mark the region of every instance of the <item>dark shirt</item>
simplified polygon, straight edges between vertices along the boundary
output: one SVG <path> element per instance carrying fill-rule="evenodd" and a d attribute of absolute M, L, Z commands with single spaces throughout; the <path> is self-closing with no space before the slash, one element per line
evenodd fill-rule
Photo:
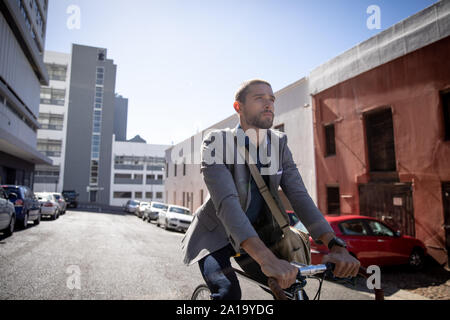
<path fill-rule="evenodd" d="M 250 203 L 246 213 L 248 218 L 260 237 L 266 244 L 275 242 L 281 235 L 281 230 L 278 225 L 273 219 L 272 215 L 254 179 L 250 174 Z M 259 150 L 259 146 L 257 149 L 257 161 L 256 165 L 260 173 L 263 166 L 260 161 Z M 262 175 L 263 178 L 267 186 L 269 186 L 269 175 Z M 245 140 L 245 145 L 248 150 L 249 147 L 249 139 L 246 135 Z M 270 149 L 270 137 L 267 142 Z M 240 124 L 237 129 L 241 129 Z"/>

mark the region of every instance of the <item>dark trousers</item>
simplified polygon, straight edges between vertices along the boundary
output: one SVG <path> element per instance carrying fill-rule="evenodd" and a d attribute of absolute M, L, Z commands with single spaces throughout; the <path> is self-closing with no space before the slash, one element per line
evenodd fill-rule
<path fill-rule="evenodd" d="M 241 291 L 238 279 L 236 274 L 232 268 L 230 258 L 234 256 L 235 253 L 231 245 L 229 245 L 207 256 L 198 262 L 203 277 L 211 292 L 211 298 L 214 300 L 241 300 Z M 266 284 L 268 279 L 262 272 L 260 266 L 248 255 L 246 254 L 234 259 L 246 274 L 250 275 L 254 279 L 261 283 Z"/>

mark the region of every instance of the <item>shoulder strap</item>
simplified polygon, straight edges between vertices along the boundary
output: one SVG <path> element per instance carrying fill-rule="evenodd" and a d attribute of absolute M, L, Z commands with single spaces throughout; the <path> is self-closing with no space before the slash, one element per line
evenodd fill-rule
<path fill-rule="evenodd" d="M 244 159 L 250 170 L 251 174 L 257 185 L 260 192 L 268 206 L 272 214 L 282 230 L 284 234 L 287 228 L 289 228 L 289 224 L 281 212 L 273 197 L 268 188 L 257 167 L 255 164 L 250 164 L 248 159 L 250 159 L 250 155 L 248 151 L 245 147 L 239 146 L 237 143 L 237 148 L 239 153 L 245 152 Z M 237 139 L 235 136 L 235 141 Z"/>

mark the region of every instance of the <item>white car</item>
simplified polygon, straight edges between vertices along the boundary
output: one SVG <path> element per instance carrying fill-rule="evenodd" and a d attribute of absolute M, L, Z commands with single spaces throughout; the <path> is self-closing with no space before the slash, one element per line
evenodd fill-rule
<path fill-rule="evenodd" d="M 158 216 L 157 225 L 158 226 L 162 225 L 164 229 L 174 229 L 180 231 L 186 231 L 189 227 L 193 219 L 193 217 L 189 209 L 185 207 L 173 205 L 169 205 L 167 211 L 161 211 Z"/>
<path fill-rule="evenodd" d="M 51 193 L 35 193 L 36 197 L 37 197 L 40 204 L 41 204 L 40 213 L 41 211 L 41 216 L 49 216 L 54 220 L 58 219 L 59 216 L 61 211 L 60 210 L 60 206 L 57 200 L 53 194 Z"/>
<path fill-rule="evenodd" d="M 164 204 L 165 203 L 156 202 L 152 201 L 150 206 L 145 209 L 142 219 L 145 221 L 146 220 L 149 222 L 153 220 L 157 220 L 161 211 L 165 211 L 168 209 L 168 205 Z"/>
<path fill-rule="evenodd" d="M 140 218 L 142 218 L 144 213 L 146 209 L 150 207 L 150 203 L 148 202 L 140 202 L 138 206 L 136 208 L 135 214 Z"/>

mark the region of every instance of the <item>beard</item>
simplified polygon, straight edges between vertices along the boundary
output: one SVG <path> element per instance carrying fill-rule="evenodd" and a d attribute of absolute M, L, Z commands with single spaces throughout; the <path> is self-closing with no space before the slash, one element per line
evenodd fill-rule
<path fill-rule="evenodd" d="M 245 114 L 245 117 L 247 124 L 262 129 L 269 129 L 272 127 L 274 118 L 272 113 L 272 117 L 268 118 L 266 116 L 263 120 L 263 113 L 259 113 L 259 114 L 252 116 L 247 115 L 249 114 Z"/>

